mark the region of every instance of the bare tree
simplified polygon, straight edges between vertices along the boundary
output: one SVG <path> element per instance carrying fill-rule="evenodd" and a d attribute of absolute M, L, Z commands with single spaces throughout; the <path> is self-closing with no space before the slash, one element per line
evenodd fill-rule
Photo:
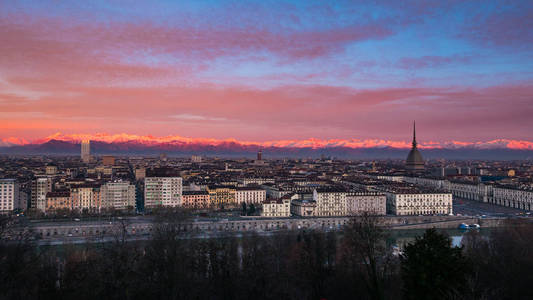
<path fill-rule="evenodd" d="M 346 266 L 353 277 L 360 279 L 364 282 L 367 290 L 371 299 L 385 299 L 385 292 L 387 281 L 391 274 L 394 259 L 386 245 L 385 241 L 387 236 L 386 232 L 378 217 L 365 213 L 361 215 L 353 217 L 345 228 L 344 235 L 341 246 L 341 259 Z"/>

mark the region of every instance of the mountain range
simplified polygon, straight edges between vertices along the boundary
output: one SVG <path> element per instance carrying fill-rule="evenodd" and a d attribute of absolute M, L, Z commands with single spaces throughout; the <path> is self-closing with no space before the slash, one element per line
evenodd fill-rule
<path fill-rule="evenodd" d="M 300 157 L 304 158 L 325 156 L 348 159 L 404 159 L 409 152 L 409 148 L 397 148 L 389 146 L 371 147 L 363 147 L 357 148 L 342 146 L 323 147 L 319 148 L 313 147 L 267 146 L 256 144 L 244 144 L 234 141 L 224 141 L 216 144 L 175 142 L 145 143 L 130 140 L 109 142 L 97 141 L 91 141 L 91 154 L 96 155 L 110 154 L 117 155 L 157 155 L 163 153 L 172 156 L 180 156 L 201 155 L 227 157 L 255 157 L 257 151 L 262 150 L 264 158 Z M 480 148 L 473 146 L 463 146 L 465 147 L 442 148 L 429 148 L 420 150 L 425 159 L 485 159 L 500 160 L 533 159 L 533 149 L 487 148 Z M 19 155 L 79 155 L 81 147 L 79 142 L 73 141 L 65 141 L 52 139 L 45 142 L 20 145 L 13 145 L 0 147 L 0 154 Z"/>

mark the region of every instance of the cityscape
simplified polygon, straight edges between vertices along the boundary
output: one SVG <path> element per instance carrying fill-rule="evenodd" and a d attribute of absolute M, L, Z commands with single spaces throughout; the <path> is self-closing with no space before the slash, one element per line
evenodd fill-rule
<path fill-rule="evenodd" d="M 362 1 L 204 1 L 164 2 L 0 1 L 0 291 L 1 299 L 530 299 L 533 261 L 533 101 L 532 84 L 533 6 L 531 2 L 420 1 L 369 3 Z"/>

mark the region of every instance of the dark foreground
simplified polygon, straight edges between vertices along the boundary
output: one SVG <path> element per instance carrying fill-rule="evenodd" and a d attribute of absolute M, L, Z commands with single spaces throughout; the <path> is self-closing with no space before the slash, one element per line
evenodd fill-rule
<path fill-rule="evenodd" d="M 22 237 L 18 243 L 0 243 L 0 298 L 5 299 L 327 299 L 532 299 L 533 293 L 529 284 L 533 279 L 533 225 L 519 220 L 511 220 L 503 227 L 492 230 L 488 236 L 471 230 L 463 239 L 463 248 L 451 248 L 450 239 L 444 234 L 430 229 L 400 251 L 389 243 L 388 234 L 370 216 L 351 220 L 341 234 L 310 230 L 280 232 L 269 236 L 260 236 L 252 233 L 238 238 L 182 239 L 179 224 L 168 223 L 158 226 L 151 239 L 140 242 L 128 242 L 118 233 L 113 242 L 55 247 L 41 247 Z M 3 227 L 2 235 L 9 231 Z"/>

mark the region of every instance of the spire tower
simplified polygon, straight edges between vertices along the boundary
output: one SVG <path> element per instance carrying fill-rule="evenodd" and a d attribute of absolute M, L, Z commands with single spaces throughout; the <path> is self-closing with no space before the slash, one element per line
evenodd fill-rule
<path fill-rule="evenodd" d="M 422 156 L 417 148 L 416 133 L 416 123 L 414 120 L 413 125 L 413 134 L 412 147 L 406 160 L 406 171 L 410 173 L 414 173 L 423 172 L 425 167 L 425 164 L 423 159 Z"/>
<path fill-rule="evenodd" d="M 412 148 L 415 149 L 417 148 L 416 133 L 416 121 L 414 121 L 413 126 L 413 135 Z"/>

